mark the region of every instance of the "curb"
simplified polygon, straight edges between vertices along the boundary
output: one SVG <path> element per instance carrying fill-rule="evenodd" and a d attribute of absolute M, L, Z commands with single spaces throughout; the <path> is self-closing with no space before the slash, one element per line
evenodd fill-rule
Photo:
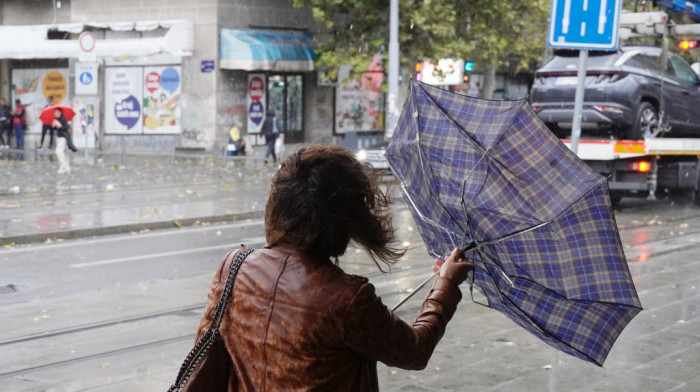
<path fill-rule="evenodd" d="M 39 243 L 58 238 L 65 239 L 72 239 L 110 235 L 127 233 L 135 231 L 168 229 L 189 226 L 193 226 L 198 223 L 230 222 L 248 219 L 255 219 L 264 217 L 264 211 L 252 211 L 239 213 L 169 220 L 100 227 L 52 232 L 19 235 L 0 237 L 0 246 Z"/>

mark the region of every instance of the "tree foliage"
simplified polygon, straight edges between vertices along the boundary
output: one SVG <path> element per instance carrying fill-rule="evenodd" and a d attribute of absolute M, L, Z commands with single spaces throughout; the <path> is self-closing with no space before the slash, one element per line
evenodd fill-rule
<path fill-rule="evenodd" d="M 446 57 L 467 59 L 481 65 L 510 66 L 514 71 L 529 69 L 541 58 L 545 46 L 550 0 L 400 0 L 399 5 L 399 35 L 401 68 L 410 73 L 415 60 L 435 60 Z M 373 55 L 380 53 L 386 58 L 389 41 L 389 0 L 293 0 L 296 7 L 308 7 L 316 19 L 333 32 L 328 40 L 319 43 L 317 65 L 328 70 L 331 77 L 335 77 L 338 65 L 347 64 L 352 65 L 357 73 L 366 70 Z"/>

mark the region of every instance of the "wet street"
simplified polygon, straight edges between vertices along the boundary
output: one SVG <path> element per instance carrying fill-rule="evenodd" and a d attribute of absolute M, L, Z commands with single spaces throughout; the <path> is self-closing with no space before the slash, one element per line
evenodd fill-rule
<path fill-rule="evenodd" d="M 259 247 L 264 243 L 263 222 L 259 217 L 224 223 L 206 223 L 170 229 L 137 231 L 98 237 L 0 247 L 0 353 L 0 390 L 14 391 L 144 391 L 167 390 L 191 345 L 213 274 L 225 252 L 241 243 Z M 616 212 L 625 251 L 644 309 L 621 335 L 602 369 L 555 351 L 495 311 L 471 302 L 467 286 L 459 309 L 426 369 L 418 373 L 380 366 L 380 384 L 385 391 L 700 391 L 697 363 L 700 358 L 700 262 L 697 256 L 700 246 L 700 209 L 684 198 L 654 201 L 624 199 Z M 431 263 L 407 209 L 399 202 L 394 209 L 400 240 L 409 250 L 406 257 L 387 274 L 381 274 L 364 254 L 353 248 L 340 260 L 345 271 L 370 277 L 386 304 L 392 305 L 428 276 Z M 418 294 L 397 312 L 404 319 L 410 322 L 418 310 L 424 294 Z M 12 213 L 6 209 L 4 218 L 12 220 Z M 227 197 L 212 191 L 213 198 Z"/>

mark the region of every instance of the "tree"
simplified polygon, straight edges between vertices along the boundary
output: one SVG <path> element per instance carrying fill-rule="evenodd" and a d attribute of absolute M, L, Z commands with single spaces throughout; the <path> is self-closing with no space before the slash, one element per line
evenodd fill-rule
<path fill-rule="evenodd" d="M 447 57 L 468 59 L 483 66 L 495 67 L 507 66 L 516 71 L 531 69 L 541 57 L 545 46 L 549 0 L 496 1 L 490 0 L 400 0 L 399 16 L 400 63 L 405 72 L 410 73 L 416 60 L 435 60 Z M 333 32 L 329 39 L 319 44 L 317 65 L 328 70 L 331 77 L 336 76 L 338 65 L 351 64 L 356 73 L 366 71 L 373 54 L 380 53 L 386 57 L 389 35 L 389 0 L 294 0 L 295 7 L 309 7 L 316 19 Z"/>

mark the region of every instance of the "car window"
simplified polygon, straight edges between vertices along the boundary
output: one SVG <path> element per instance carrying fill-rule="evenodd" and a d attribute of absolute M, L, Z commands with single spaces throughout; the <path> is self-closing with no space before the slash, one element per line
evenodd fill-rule
<path fill-rule="evenodd" d="M 681 79 L 694 84 L 698 82 L 698 78 L 694 71 L 681 59 L 677 57 L 671 57 L 669 60 L 675 74 L 677 78 Z"/>
<path fill-rule="evenodd" d="M 646 68 L 658 71 L 661 71 L 660 60 L 659 56 L 657 56 L 646 54 L 639 54 L 635 56 L 634 55 L 633 60 L 635 60 Z"/>

